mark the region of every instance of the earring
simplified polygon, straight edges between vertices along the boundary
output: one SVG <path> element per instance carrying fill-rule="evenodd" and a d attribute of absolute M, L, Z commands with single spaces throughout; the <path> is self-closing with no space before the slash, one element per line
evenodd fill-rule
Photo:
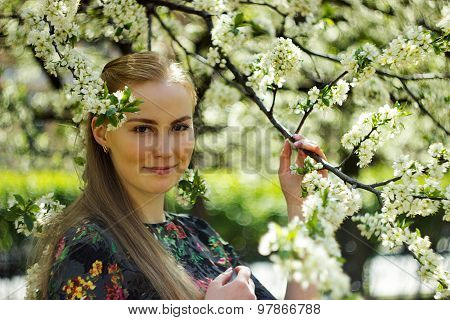
<path fill-rule="evenodd" d="M 106 146 L 103 146 L 103 149 L 105 153 L 108 153 L 109 150 L 108 149 Z"/>

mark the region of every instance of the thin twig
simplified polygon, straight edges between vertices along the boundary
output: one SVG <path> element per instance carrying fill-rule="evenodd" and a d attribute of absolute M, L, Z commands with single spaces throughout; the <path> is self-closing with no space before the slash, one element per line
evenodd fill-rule
<path fill-rule="evenodd" d="M 449 135 L 449 131 L 441 124 L 437 121 L 434 117 L 425 107 L 420 101 L 418 97 L 416 97 L 406 84 L 404 80 L 400 79 L 399 79 L 403 86 L 406 91 L 409 95 L 417 104 L 420 110 L 424 113 L 440 128 L 448 135 Z"/>

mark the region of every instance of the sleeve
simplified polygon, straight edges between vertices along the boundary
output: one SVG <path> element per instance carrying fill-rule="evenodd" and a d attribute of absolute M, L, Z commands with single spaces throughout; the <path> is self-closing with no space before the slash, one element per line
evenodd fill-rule
<path fill-rule="evenodd" d="M 69 229 L 60 240 L 55 251 L 54 261 L 51 267 L 50 272 L 47 294 L 47 299 L 68 300 L 80 299 L 84 300 L 93 299 L 105 299 L 109 300 L 118 299 L 128 299 L 128 291 L 124 284 L 124 280 L 122 272 L 122 265 L 119 261 L 117 253 L 117 248 L 114 241 L 93 224 Z"/>
<path fill-rule="evenodd" d="M 250 268 L 249 264 L 242 260 L 241 259 L 231 244 L 223 239 L 215 229 L 206 221 L 202 219 L 197 218 L 200 224 L 205 231 L 206 229 L 208 234 L 213 235 L 219 239 L 222 244 L 225 251 L 232 266 L 235 267 L 239 265 L 243 265 Z M 251 278 L 255 285 L 255 294 L 258 300 L 277 300 L 260 282 L 252 273 Z"/>

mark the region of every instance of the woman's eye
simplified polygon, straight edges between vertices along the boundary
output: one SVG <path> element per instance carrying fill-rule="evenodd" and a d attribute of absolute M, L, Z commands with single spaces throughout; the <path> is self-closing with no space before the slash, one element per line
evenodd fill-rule
<path fill-rule="evenodd" d="M 144 133 L 149 132 L 145 130 L 150 129 L 151 129 L 150 127 L 146 126 L 139 126 L 135 127 L 134 131 L 138 133 Z"/>
<path fill-rule="evenodd" d="M 177 124 L 173 127 L 174 131 L 183 131 L 188 129 L 189 127 L 188 125 L 184 124 Z"/>

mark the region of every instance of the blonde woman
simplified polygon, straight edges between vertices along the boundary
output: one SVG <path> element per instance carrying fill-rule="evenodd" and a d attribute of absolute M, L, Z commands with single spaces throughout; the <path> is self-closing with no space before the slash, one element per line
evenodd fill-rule
<path fill-rule="evenodd" d="M 178 214 L 164 211 L 164 194 L 174 187 L 189 164 L 194 147 L 195 137 L 193 122 L 193 111 L 198 99 L 191 80 L 178 64 L 155 52 L 144 52 L 125 55 L 106 64 L 101 75 L 110 92 L 123 89 L 125 85 L 131 88 L 133 96 L 144 101 L 137 113 L 127 113 L 127 121 L 116 130 L 107 131 L 106 123 L 95 127 L 96 116 L 90 113 L 86 133 L 86 166 L 83 176 L 85 187 L 81 195 L 60 215 L 51 232 L 36 245 L 34 259 L 40 261 L 41 268 L 38 282 L 37 295 L 45 299 L 276 299 L 252 274 L 251 270 L 241 261 L 230 244 L 223 240 L 217 232 L 204 220 L 187 214 Z M 295 194 L 299 184 L 298 177 L 281 176 L 283 163 L 280 167 L 280 179 L 285 195 Z M 282 157 L 286 166 L 286 156 L 290 151 L 285 148 Z M 287 208 L 295 206 L 296 199 L 291 199 Z M 233 267 L 236 277 L 232 279 Z M 50 250 L 42 250 L 49 246 Z"/>

